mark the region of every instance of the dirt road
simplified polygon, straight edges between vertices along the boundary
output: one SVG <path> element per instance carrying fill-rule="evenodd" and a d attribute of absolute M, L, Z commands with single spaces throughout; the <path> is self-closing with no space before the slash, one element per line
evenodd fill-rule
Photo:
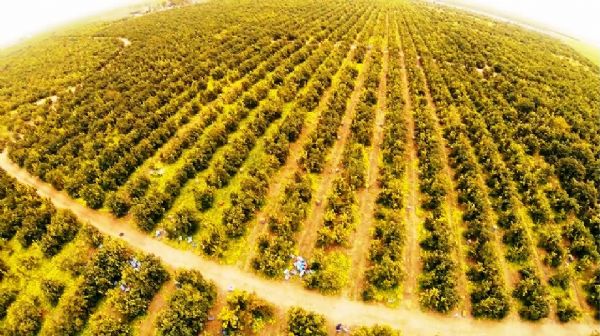
<path fill-rule="evenodd" d="M 347 324 L 360 325 L 386 324 L 402 330 L 404 335 L 426 336 L 439 335 L 486 335 L 493 336 L 498 335 L 525 336 L 533 335 L 560 336 L 589 335 L 594 329 L 595 325 L 573 323 L 562 325 L 552 321 L 546 321 L 539 323 L 530 323 L 512 319 L 500 322 L 480 321 L 469 318 L 455 318 L 405 309 L 392 309 L 377 305 L 372 305 L 336 297 L 330 297 L 306 290 L 296 284 L 267 280 L 240 270 L 232 266 L 221 265 L 189 252 L 176 249 L 161 242 L 138 230 L 126 220 L 114 218 L 109 214 L 90 209 L 71 199 L 64 193 L 56 191 L 52 186 L 39 180 L 11 162 L 5 150 L 0 157 L 0 167 L 20 182 L 36 188 L 39 195 L 50 199 L 56 207 L 70 209 L 81 221 L 88 222 L 103 233 L 122 240 L 134 248 L 157 256 L 165 263 L 172 267 L 199 270 L 207 278 L 213 281 L 222 288 L 229 285 L 239 289 L 254 292 L 267 301 L 284 309 L 294 306 L 299 306 L 323 315 L 332 323 L 342 322 Z M 118 236 L 122 231 L 123 237 Z"/>
<path fill-rule="evenodd" d="M 379 173 L 379 162 L 384 133 L 384 126 L 387 104 L 386 98 L 388 63 L 388 47 L 386 42 L 382 47 L 382 67 L 378 91 L 378 102 L 376 108 L 371 144 L 367 151 L 368 155 L 367 176 L 366 181 L 367 187 L 362 189 L 357 192 L 357 196 L 360 214 L 353 240 L 352 248 L 350 252 L 351 265 L 350 280 L 350 285 L 347 293 L 349 298 L 354 299 L 360 298 L 364 283 L 365 270 L 368 265 L 367 261 L 371 238 L 371 229 L 374 223 L 374 216 L 376 200 L 380 192 L 380 187 L 378 183 Z M 386 38 L 388 31 L 388 18 L 386 15 Z"/>
<path fill-rule="evenodd" d="M 139 326 L 138 332 L 140 336 L 146 336 L 153 335 L 153 329 L 159 313 L 167 303 L 168 297 L 175 289 L 175 281 L 176 280 L 172 279 L 165 283 L 162 287 L 158 293 L 153 298 L 148 307 L 146 316 L 142 320 Z"/>
<path fill-rule="evenodd" d="M 421 269 L 419 250 L 419 240 L 418 233 L 421 220 L 417 212 L 419 205 L 419 189 L 417 148 L 415 142 L 415 127 L 411 99 L 409 91 L 409 86 L 407 70 L 403 48 L 399 48 L 399 55 L 394 55 L 400 59 L 401 69 L 402 94 L 404 100 L 403 111 L 407 126 L 406 143 L 407 166 L 406 171 L 406 176 L 408 188 L 405 198 L 405 217 L 407 229 L 407 237 L 405 257 L 405 264 L 406 280 L 404 286 L 404 296 L 406 303 L 410 304 L 414 307 L 419 307 L 417 292 L 417 279 Z M 399 35 L 396 27 L 395 37 L 399 46 L 403 46 Z"/>

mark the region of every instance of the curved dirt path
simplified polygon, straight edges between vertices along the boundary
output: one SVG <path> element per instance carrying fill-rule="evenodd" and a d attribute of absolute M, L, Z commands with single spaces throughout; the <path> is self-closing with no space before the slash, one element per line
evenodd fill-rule
<path fill-rule="evenodd" d="M 500 335 L 522 336 L 537 335 L 560 336 L 589 335 L 594 329 L 594 325 L 574 323 L 562 325 L 552 321 L 545 321 L 541 323 L 532 323 L 511 319 L 500 322 L 482 321 L 471 319 L 458 319 L 404 308 L 392 309 L 337 297 L 330 297 L 306 290 L 296 284 L 264 279 L 252 274 L 246 273 L 232 266 L 221 265 L 187 251 L 182 251 L 167 245 L 134 228 L 127 220 L 115 218 L 109 214 L 90 209 L 70 198 L 64 192 L 59 192 L 50 185 L 41 181 L 10 161 L 5 150 L 0 156 L 0 167 L 8 174 L 22 183 L 36 188 L 39 195 L 50 199 L 57 208 L 69 209 L 82 221 L 89 223 L 103 233 L 122 240 L 134 248 L 157 256 L 165 263 L 172 267 L 199 270 L 208 279 L 213 281 L 220 287 L 231 285 L 236 288 L 252 292 L 284 310 L 296 305 L 323 315 L 332 323 L 341 322 L 356 325 L 386 324 L 402 330 L 405 335 L 464 335 L 487 335 L 491 336 Z"/>

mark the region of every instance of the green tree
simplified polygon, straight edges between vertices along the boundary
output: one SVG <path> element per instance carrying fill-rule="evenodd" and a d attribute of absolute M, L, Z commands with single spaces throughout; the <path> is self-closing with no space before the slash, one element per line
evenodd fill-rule
<path fill-rule="evenodd" d="M 21 336 L 36 335 L 40 329 L 42 324 L 43 318 L 41 306 L 39 299 L 35 297 L 32 298 L 28 297 L 14 303 L 10 310 L 4 327 L 6 334 L 10 335 Z"/>
<path fill-rule="evenodd" d="M 121 192 L 110 192 L 106 198 L 106 205 L 115 216 L 120 217 L 126 215 L 129 210 L 131 206 L 131 201 L 125 193 Z"/>
<path fill-rule="evenodd" d="M 207 186 L 207 187 L 195 189 L 194 192 L 194 196 L 196 207 L 199 211 L 205 211 L 209 209 L 213 206 L 215 189 L 214 187 Z"/>
<path fill-rule="evenodd" d="M 200 222 L 193 210 L 186 208 L 177 211 L 172 218 L 171 217 L 166 226 L 167 231 L 171 237 L 175 237 L 183 235 L 183 236 L 187 236 L 192 234 L 199 228 Z"/>
<path fill-rule="evenodd" d="M 58 280 L 50 279 L 46 279 L 41 281 L 41 289 L 47 298 L 50 303 L 54 306 L 56 306 L 66 287 L 64 283 Z"/>
<path fill-rule="evenodd" d="M 58 210 L 56 214 L 52 218 L 50 224 L 46 227 L 46 232 L 42 237 L 40 244 L 42 250 L 46 257 L 51 257 L 58 253 L 61 247 L 75 238 L 80 226 L 80 224 L 74 214 L 67 210 Z"/>
<path fill-rule="evenodd" d="M 104 313 L 99 313 L 101 314 L 96 314 L 91 318 L 88 326 L 86 331 L 91 335 L 100 336 L 128 336 L 132 334 L 131 330 L 131 326 L 124 320 L 120 318 L 108 315 Z"/>
<path fill-rule="evenodd" d="M 105 197 L 105 193 L 99 185 L 95 184 L 91 184 L 84 186 L 81 190 L 81 196 L 85 201 L 90 208 L 94 209 L 98 209 L 103 205 Z"/>
<path fill-rule="evenodd" d="M 298 307 L 293 307 L 288 312 L 288 332 L 294 336 L 327 336 L 327 332 L 325 324 L 327 322 L 323 316 L 310 312 L 308 312 Z"/>
<path fill-rule="evenodd" d="M 8 309 L 11 305 L 16 299 L 19 292 L 15 289 L 3 288 L 3 289 L 0 293 L 0 319 L 3 319 L 6 315 Z"/>
<path fill-rule="evenodd" d="M 242 335 L 248 332 L 257 333 L 263 328 L 266 323 L 270 323 L 273 318 L 273 309 L 265 302 L 258 298 L 255 294 L 241 291 L 235 291 L 227 295 L 227 304 L 221 311 L 219 315 L 219 320 L 221 321 L 222 329 L 229 335 Z"/>
<path fill-rule="evenodd" d="M 387 326 L 376 325 L 372 327 L 360 327 L 352 330 L 351 335 L 354 336 L 400 336 L 401 334 L 400 332 L 391 328 Z"/>

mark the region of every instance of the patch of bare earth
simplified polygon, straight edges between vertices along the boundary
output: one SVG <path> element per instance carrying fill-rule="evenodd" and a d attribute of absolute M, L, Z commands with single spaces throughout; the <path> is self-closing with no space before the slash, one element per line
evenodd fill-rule
<path fill-rule="evenodd" d="M 226 304 L 227 292 L 225 287 L 221 287 L 217 289 L 217 296 L 216 300 L 214 304 L 211 308 L 208 313 L 208 320 L 205 325 L 204 332 L 208 335 L 220 335 L 221 329 L 221 323 L 218 318 L 221 311 Z"/>
<path fill-rule="evenodd" d="M 118 37 L 118 40 L 122 43 L 124 47 L 127 47 L 131 45 L 132 44 L 130 40 L 126 38 L 122 37 Z"/>
<path fill-rule="evenodd" d="M 175 281 L 172 279 L 165 283 L 162 287 L 159 292 L 155 295 L 150 304 L 148 308 L 146 317 L 142 321 L 139 328 L 139 336 L 148 336 L 154 334 L 155 327 L 155 322 L 157 318 L 159 313 L 166 304 L 167 302 L 167 296 L 172 293 L 175 288 Z"/>

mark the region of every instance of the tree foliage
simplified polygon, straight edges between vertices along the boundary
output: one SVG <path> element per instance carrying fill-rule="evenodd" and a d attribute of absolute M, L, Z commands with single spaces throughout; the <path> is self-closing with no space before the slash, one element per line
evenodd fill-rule
<path fill-rule="evenodd" d="M 176 289 L 169 298 L 166 306 L 159 314 L 156 321 L 156 327 L 158 335 L 196 335 L 203 330 L 206 321 L 208 317 L 208 311 L 212 306 L 216 297 L 216 293 L 214 285 L 204 280 L 200 273 L 193 271 L 182 271 L 176 275 Z"/>
<path fill-rule="evenodd" d="M 226 305 L 219 314 L 219 319 L 221 322 L 222 330 L 229 335 L 242 335 L 248 332 L 257 333 L 268 323 L 272 322 L 273 316 L 273 308 L 258 298 L 255 294 L 241 291 L 235 291 L 227 295 L 227 301 Z"/>
<path fill-rule="evenodd" d="M 297 307 L 293 307 L 288 312 L 288 331 L 290 335 L 299 336 L 327 336 L 327 331 L 325 327 L 325 320 L 323 316 L 310 312 L 309 312 Z"/>

